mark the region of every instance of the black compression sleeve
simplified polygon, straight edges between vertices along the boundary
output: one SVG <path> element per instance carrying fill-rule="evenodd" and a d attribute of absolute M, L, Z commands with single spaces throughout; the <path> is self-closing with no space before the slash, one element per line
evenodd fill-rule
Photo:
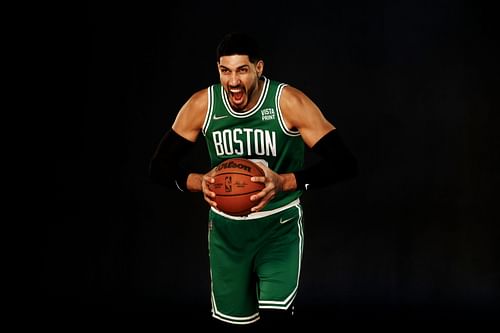
<path fill-rule="evenodd" d="M 195 143 L 188 140 L 179 135 L 171 128 L 162 139 L 155 152 L 150 162 L 149 174 L 152 181 L 170 188 L 176 188 L 182 191 L 186 191 L 186 184 L 187 178 L 190 172 L 181 166 L 179 161 L 181 161 L 183 156 L 187 155 L 190 150 L 194 147 Z"/>
<path fill-rule="evenodd" d="M 295 172 L 295 176 L 298 190 L 306 190 L 314 188 L 324 187 L 338 182 L 347 179 L 357 176 L 358 172 L 357 162 L 354 156 L 344 143 L 337 130 L 332 130 L 320 139 L 312 148 L 313 152 L 320 156 L 321 160 L 317 163 L 305 169 Z"/>

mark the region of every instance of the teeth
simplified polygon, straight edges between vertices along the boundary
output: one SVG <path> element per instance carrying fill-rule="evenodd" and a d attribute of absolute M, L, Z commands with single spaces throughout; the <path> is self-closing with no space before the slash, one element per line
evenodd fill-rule
<path fill-rule="evenodd" d="M 234 93 L 238 93 L 241 92 L 241 89 L 230 89 L 230 92 Z"/>

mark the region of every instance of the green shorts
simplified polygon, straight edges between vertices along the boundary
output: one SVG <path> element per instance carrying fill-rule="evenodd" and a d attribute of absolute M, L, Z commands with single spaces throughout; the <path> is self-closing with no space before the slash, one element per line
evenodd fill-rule
<path fill-rule="evenodd" d="M 297 204 L 275 214 L 257 219 L 239 220 L 227 218 L 211 210 L 209 214 L 209 248 L 211 284 L 212 316 L 220 320 L 236 324 L 248 324 L 259 320 L 259 309 L 288 309 L 296 295 L 299 281 L 303 246 L 303 217 L 301 205 Z"/>

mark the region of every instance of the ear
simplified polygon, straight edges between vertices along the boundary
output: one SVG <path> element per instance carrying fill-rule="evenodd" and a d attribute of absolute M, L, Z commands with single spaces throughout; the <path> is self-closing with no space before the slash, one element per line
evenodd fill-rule
<path fill-rule="evenodd" d="M 264 68 L 264 64 L 263 60 L 259 60 L 256 65 L 256 69 L 258 77 L 260 78 L 263 73 Z"/>

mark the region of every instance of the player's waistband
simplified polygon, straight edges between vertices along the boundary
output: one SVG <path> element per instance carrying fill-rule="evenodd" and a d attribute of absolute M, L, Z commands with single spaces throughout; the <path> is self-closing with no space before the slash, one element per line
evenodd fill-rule
<path fill-rule="evenodd" d="M 300 199 L 298 198 L 293 201 L 285 205 L 275 209 L 266 211 L 261 211 L 249 214 L 250 215 L 244 216 L 233 216 L 222 212 L 218 210 L 211 206 L 211 210 L 215 213 L 229 219 L 236 220 L 250 220 L 257 219 L 269 216 L 280 212 L 292 207 L 300 204 Z"/>

